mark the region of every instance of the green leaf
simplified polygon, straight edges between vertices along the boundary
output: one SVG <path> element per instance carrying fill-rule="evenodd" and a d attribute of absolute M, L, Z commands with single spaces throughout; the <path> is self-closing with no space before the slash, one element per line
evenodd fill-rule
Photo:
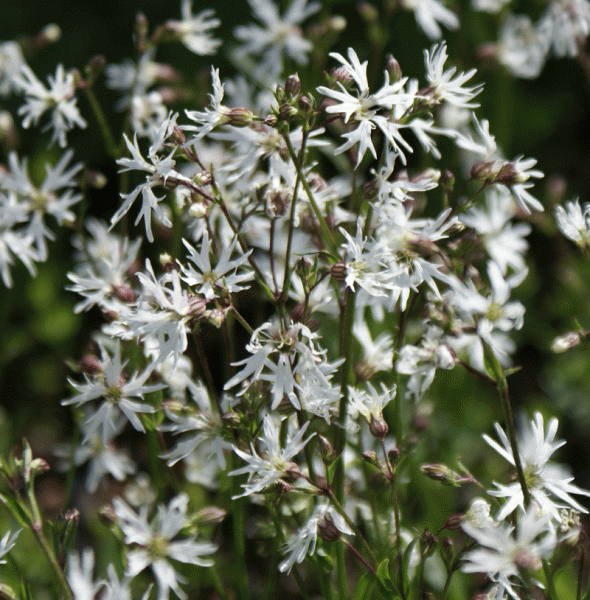
<path fill-rule="evenodd" d="M 376 581 L 369 573 L 365 573 L 358 581 L 354 593 L 353 600 L 369 600 L 372 598 L 372 594 Z"/>
<path fill-rule="evenodd" d="M 379 565 L 376 572 L 377 582 L 380 593 L 385 596 L 391 596 L 391 594 L 395 592 L 395 587 L 391 579 L 389 569 L 389 558 L 385 558 Z"/>

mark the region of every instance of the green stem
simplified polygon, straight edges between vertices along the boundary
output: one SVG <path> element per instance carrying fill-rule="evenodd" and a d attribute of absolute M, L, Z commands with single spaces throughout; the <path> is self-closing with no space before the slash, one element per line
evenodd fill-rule
<path fill-rule="evenodd" d="M 373 565 L 377 565 L 377 561 L 367 541 L 358 527 L 350 518 L 347 514 L 342 506 L 336 499 L 333 494 L 329 495 L 330 500 L 337 511 L 344 519 L 348 525 L 354 532 L 355 534 L 360 540 L 364 546 L 373 564 Z"/>
<path fill-rule="evenodd" d="M 245 507 L 244 498 L 236 498 L 233 502 L 233 511 L 232 516 L 235 559 L 233 566 L 236 577 L 236 593 L 238 600 L 249 600 L 248 570 L 247 572 L 245 545 Z M 232 479 L 232 490 L 233 496 L 241 494 L 240 482 L 242 478 L 234 476 Z M 233 469 L 238 467 L 237 455 L 233 454 L 231 459 Z"/>
<path fill-rule="evenodd" d="M 34 493 L 32 483 L 27 488 L 27 494 L 31 508 L 32 513 L 31 517 L 30 528 L 38 542 L 42 550 L 49 562 L 63 591 L 65 600 L 74 600 L 73 595 L 64 573 L 43 531 L 43 526 L 42 517 Z"/>
<path fill-rule="evenodd" d="M 315 216 L 318 220 L 324 242 L 327 243 L 332 253 L 337 254 L 338 246 L 327 223 L 316 202 L 310 187 L 303 174 L 297 160 L 297 156 L 288 135 L 285 135 L 284 138 L 291 158 L 297 170 L 298 176 L 305 191 Z"/>
<path fill-rule="evenodd" d="M 497 385 L 501 397 L 504 416 L 508 432 L 508 436 L 510 443 L 517 475 L 523 494 L 524 504 L 528 509 L 531 499 L 524 473 L 518 448 L 515 425 L 514 420 L 509 393 L 507 380 L 503 376 Z"/>
<path fill-rule="evenodd" d="M 101 106 L 91 88 L 87 88 L 84 90 L 87 97 L 101 132 L 106 149 L 109 155 L 115 160 L 120 157 L 119 149 L 115 141 L 103 111 Z"/>

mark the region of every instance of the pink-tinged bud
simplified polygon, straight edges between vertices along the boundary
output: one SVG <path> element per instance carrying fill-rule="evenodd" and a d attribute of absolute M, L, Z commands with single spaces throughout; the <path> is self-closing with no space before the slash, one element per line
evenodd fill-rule
<path fill-rule="evenodd" d="M 388 459 L 391 466 L 393 467 L 397 462 L 401 453 L 400 452 L 399 448 L 395 447 L 388 452 Z"/>
<path fill-rule="evenodd" d="M 61 38 L 62 32 L 60 27 L 56 24 L 47 24 L 31 41 L 31 47 L 35 50 L 40 50 L 44 48 L 48 45 L 57 42 Z"/>
<path fill-rule="evenodd" d="M 194 517 L 196 522 L 203 524 L 212 525 L 216 525 L 221 523 L 224 519 L 227 514 L 227 511 L 221 508 L 214 506 L 210 506 L 199 510 Z"/>
<path fill-rule="evenodd" d="M 320 535 L 325 541 L 332 542 L 336 541 L 340 538 L 341 534 L 340 532 L 329 515 L 326 514 L 322 520 L 318 524 L 318 531 Z"/>
<path fill-rule="evenodd" d="M 476 48 L 476 56 L 478 60 L 489 61 L 493 61 L 497 60 L 498 45 L 494 43 L 484 43 Z"/>
<path fill-rule="evenodd" d="M 269 127 L 274 128 L 277 122 L 277 117 L 272 114 L 267 116 L 264 120 L 264 124 Z"/>
<path fill-rule="evenodd" d="M 376 467 L 381 468 L 381 465 L 376 453 L 373 451 L 364 451 L 361 455 L 362 460 Z"/>
<path fill-rule="evenodd" d="M 297 101 L 298 107 L 301 112 L 306 113 L 311 111 L 313 107 L 313 103 L 311 99 L 307 96 L 300 96 Z"/>
<path fill-rule="evenodd" d="M 191 295 L 189 299 L 190 308 L 189 311 L 190 315 L 197 319 L 201 319 L 204 315 L 206 311 L 207 301 L 205 298 L 198 296 Z"/>
<path fill-rule="evenodd" d="M 186 137 L 183 131 L 176 125 L 175 125 L 171 134 L 169 138 L 173 143 L 180 145 L 184 145 L 186 141 Z"/>
<path fill-rule="evenodd" d="M 471 167 L 470 174 L 471 178 L 478 181 L 483 181 L 496 174 L 493 168 L 494 166 L 494 162 L 486 161 L 481 161 L 476 163 Z"/>
<path fill-rule="evenodd" d="M 297 96 L 300 92 L 301 84 L 299 77 L 297 73 L 289 76 L 286 80 L 284 88 L 284 92 L 288 97 L 293 98 Z"/>
<path fill-rule="evenodd" d="M 97 189 L 102 189 L 107 185 L 108 181 L 107 177 L 102 173 L 98 171 L 93 170 L 89 170 L 84 173 L 84 178 L 86 185 L 92 188 Z"/>
<path fill-rule="evenodd" d="M 331 266 L 330 270 L 330 274 L 332 278 L 341 283 L 345 280 L 348 270 L 347 263 L 343 261 L 338 261 Z"/>
<path fill-rule="evenodd" d="M 325 458 L 333 457 L 334 451 L 331 443 L 327 438 L 323 436 L 318 434 L 317 440 L 319 441 L 320 447 L 323 454 Z"/>
<path fill-rule="evenodd" d="M 119 285 L 113 285 L 112 290 L 115 297 L 125 303 L 130 303 L 134 302 L 136 296 L 134 291 L 129 285 L 124 283 Z"/>
<path fill-rule="evenodd" d="M 245 107 L 236 107 L 230 109 L 227 115 L 229 119 L 229 124 L 234 127 L 240 128 L 247 127 L 253 123 L 254 119 L 254 115 L 251 110 Z"/>
<path fill-rule="evenodd" d="M 90 374 L 95 374 L 102 373 L 103 369 L 102 365 L 97 357 L 89 354 L 82 357 L 78 364 L 83 372 Z"/>
<path fill-rule="evenodd" d="M 460 514 L 454 514 L 447 518 L 443 527 L 445 529 L 451 531 L 456 531 L 461 528 L 461 524 L 464 519 L 464 515 Z"/>
<path fill-rule="evenodd" d="M 300 467 L 295 462 L 290 462 L 285 471 L 287 479 L 292 482 L 296 481 L 302 477 L 302 472 Z"/>
<path fill-rule="evenodd" d="M 286 121 L 290 120 L 290 119 L 298 114 L 297 109 L 289 104 L 283 104 L 279 110 L 279 116 L 281 120 Z"/>
<path fill-rule="evenodd" d="M 402 75 L 401 67 L 398 61 L 389 53 L 386 58 L 386 69 L 391 79 L 393 84 L 401 79 Z"/>
<path fill-rule="evenodd" d="M 342 66 L 340 67 L 336 67 L 331 70 L 330 74 L 336 81 L 341 83 L 345 85 L 354 81 L 354 79 L 349 71 L 346 67 Z"/>
<path fill-rule="evenodd" d="M 17 148 L 19 143 L 18 132 L 13 119 L 11 113 L 7 111 L 0 111 L 0 140 L 3 144 L 6 150 L 12 150 Z"/>
<path fill-rule="evenodd" d="M 570 332 L 558 337 L 552 342 L 551 346 L 551 350 L 555 353 L 563 353 L 572 348 L 580 344 L 581 340 L 581 336 L 579 332 Z"/>

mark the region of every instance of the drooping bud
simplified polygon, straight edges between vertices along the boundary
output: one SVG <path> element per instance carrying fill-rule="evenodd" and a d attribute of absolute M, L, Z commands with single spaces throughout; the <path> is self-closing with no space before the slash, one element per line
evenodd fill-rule
<path fill-rule="evenodd" d="M 320 535 L 325 541 L 332 542 L 337 541 L 340 537 L 341 533 L 340 532 L 329 515 L 326 514 L 322 520 L 318 524 L 318 531 Z"/>

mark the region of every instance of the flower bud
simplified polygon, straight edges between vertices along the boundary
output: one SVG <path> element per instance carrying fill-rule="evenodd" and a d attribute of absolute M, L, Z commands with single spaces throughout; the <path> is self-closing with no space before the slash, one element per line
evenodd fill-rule
<path fill-rule="evenodd" d="M 371 415 L 371 419 L 369 425 L 369 429 L 372 435 L 377 438 L 383 440 L 386 436 L 389 430 L 389 428 L 386 422 L 382 416 L 375 418 L 374 415 Z"/>
<path fill-rule="evenodd" d="M 332 542 L 337 541 L 340 537 L 340 532 L 329 515 L 326 514 L 322 520 L 318 524 L 318 531 L 320 535 L 325 541 Z"/>
<path fill-rule="evenodd" d="M 87 354 L 82 357 L 78 364 L 82 370 L 84 372 L 88 374 L 95 374 L 102 373 L 103 369 L 102 365 L 97 357 L 93 355 Z"/>
<path fill-rule="evenodd" d="M 572 348 L 580 344 L 581 340 L 580 332 L 569 332 L 565 334 L 554 339 L 551 345 L 551 350 L 555 353 L 563 353 Z"/>
<path fill-rule="evenodd" d="M 196 202 L 191 204 L 188 210 L 189 216 L 195 219 L 200 219 L 205 217 L 208 213 L 208 206 L 203 202 Z"/>
<path fill-rule="evenodd" d="M 284 91 L 287 97 L 293 98 L 297 96 L 300 92 L 301 84 L 298 74 L 294 72 L 294 74 L 287 77 L 284 88 Z"/>
<path fill-rule="evenodd" d="M 84 182 L 90 187 L 97 189 L 102 189 L 107 185 L 108 181 L 107 177 L 102 173 L 98 171 L 92 170 L 87 170 L 84 175 Z"/>
<path fill-rule="evenodd" d="M 338 261 L 331 266 L 330 270 L 330 274 L 332 278 L 341 283 L 345 280 L 347 273 L 348 269 L 347 264 L 343 261 Z"/>
<path fill-rule="evenodd" d="M 222 522 L 226 515 L 227 515 L 227 511 L 223 509 L 216 506 L 209 506 L 199 510 L 195 515 L 193 519 L 199 523 L 210 525 L 216 525 Z"/>
<path fill-rule="evenodd" d="M 134 302 L 135 298 L 135 293 L 131 287 L 127 283 L 117 285 L 113 285 L 112 288 L 113 295 L 118 299 L 127 304 Z"/>
<path fill-rule="evenodd" d="M 245 107 L 236 107 L 230 109 L 228 113 L 229 123 L 232 126 L 238 128 L 248 127 L 252 123 L 254 119 L 254 115 L 251 110 Z"/>
<path fill-rule="evenodd" d="M 307 96 L 300 96 L 298 99 L 297 103 L 300 110 L 304 113 L 306 113 L 312 110 L 313 106 L 312 100 Z"/>
<path fill-rule="evenodd" d="M 401 79 L 402 75 L 401 67 L 398 61 L 390 53 L 386 57 L 386 69 L 391 79 L 392 83 L 395 83 Z"/>

